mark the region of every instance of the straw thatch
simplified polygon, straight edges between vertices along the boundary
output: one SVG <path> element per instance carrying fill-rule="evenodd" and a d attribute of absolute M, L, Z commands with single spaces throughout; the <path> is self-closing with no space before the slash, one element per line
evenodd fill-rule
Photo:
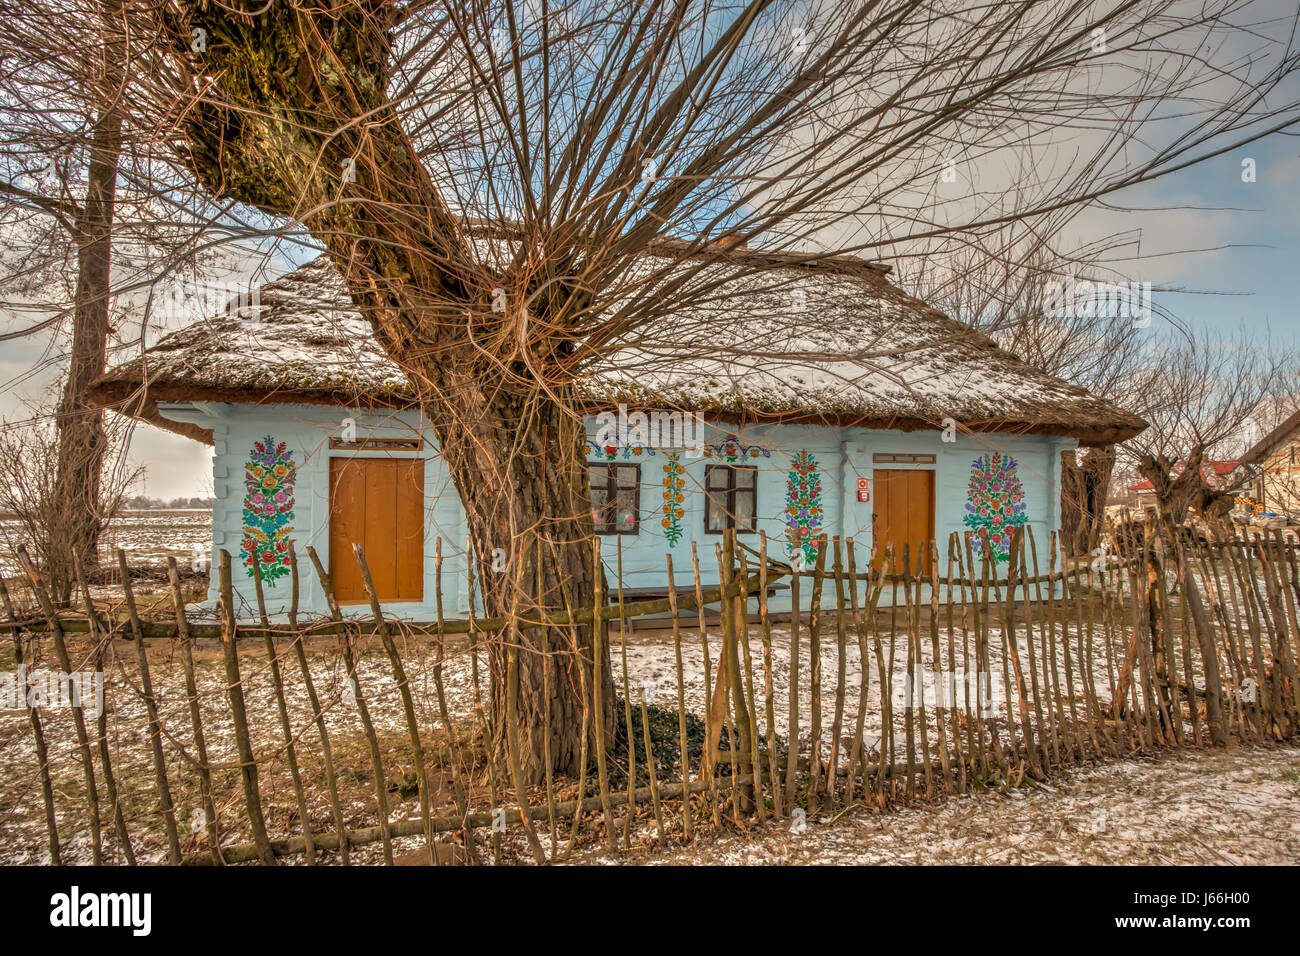
<path fill-rule="evenodd" d="M 901 291 L 886 278 L 886 268 L 847 255 L 817 258 L 741 248 L 708 252 L 720 260 L 699 270 L 691 281 L 716 285 L 699 305 L 636 330 L 623 347 L 587 370 L 579 391 L 593 409 L 616 402 L 708 412 L 716 418 L 744 421 L 797 421 L 909 430 L 938 427 L 948 417 L 967 429 L 1075 436 L 1084 445 L 1126 440 L 1146 427 L 1141 419 L 1078 387 L 1030 366 L 985 337 Z M 259 301 L 175 331 L 136 358 L 114 368 L 92 387 L 97 401 L 165 428 L 205 440 L 202 429 L 169 421 L 158 412 L 159 402 L 200 401 L 403 407 L 415 404 L 415 393 L 400 367 L 384 354 L 330 262 L 323 256 L 260 288 Z M 651 269 L 692 256 L 684 245 L 660 244 L 638 264 Z"/>

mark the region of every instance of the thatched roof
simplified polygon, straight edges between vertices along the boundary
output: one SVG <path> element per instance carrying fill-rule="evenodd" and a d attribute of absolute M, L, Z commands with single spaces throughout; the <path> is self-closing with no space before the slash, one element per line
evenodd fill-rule
<path fill-rule="evenodd" d="M 910 430 L 935 427 L 950 417 L 963 429 L 1075 436 L 1083 444 L 1105 444 L 1135 436 L 1147 423 L 1080 388 L 1036 369 L 889 283 L 884 268 L 847 255 L 816 259 L 738 248 L 725 252 L 729 279 L 708 302 L 637 331 L 636 343 L 605 358 L 584 377 L 580 393 L 593 409 L 622 401 L 641 407 L 675 407 L 738 421 L 797 421 Z M 401 369 L 383 353 L 332 265 L 323 256 L 261 288 L 259 303 L 204 320 L 168 335 L 138 357 L 109 371 L 91 388 L 96 401 L 179 433 L 210 440 L 203 430 L 162 419 L 158 402 L 194 401 L 405 407 L 414 403 L 414 393 Z M 646 255 L 647 264 L 672 254 L 665 246 Z M 792 301 L 799 301 L 803 312 L 792 315 Z"/>

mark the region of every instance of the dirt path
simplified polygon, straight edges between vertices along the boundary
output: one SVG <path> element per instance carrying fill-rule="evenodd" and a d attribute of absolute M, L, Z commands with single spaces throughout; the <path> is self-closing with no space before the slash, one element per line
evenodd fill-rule
<path fill-rule="evenodd" d="M 745 837 L 728 837 L 713 843 L 658 857 L 589 860 L 593 863 L 842 865 L 847 864 L 1211 864 L 1300 864 L 1300 746 L 1166 754 L 1154 760 L 1129 760 L 1071 772 L 1040 788 L 953 798 L 934 810 L 912 809 L 882 816 L 856 812 L 831 823 L 809 819 L 804 833 L 793 833 L 789 823 Z"/>

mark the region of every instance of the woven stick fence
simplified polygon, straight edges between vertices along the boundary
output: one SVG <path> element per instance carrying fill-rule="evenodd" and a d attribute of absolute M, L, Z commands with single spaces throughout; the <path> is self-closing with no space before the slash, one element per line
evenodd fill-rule
<path fill-rule="evenodd" d="M 360 546 L 354 553 L 369 599 L 369 617 L 345 618 L 319 556 L 305 550 L 331 608 L 327 619 L 300 620 L 298 555 L 292 552 L 288 621 L 271 622 L 259 580 L 257 619 L 236 619 L 229 554 L 218 563 L 219 623 L 191 621 L 172 561 L 166 618 L 142 613 L 120 551 L 121 603 L 95 599 L 78 567 L 79 613 L 55 608 L 26 552 L 18 554 L 36 607 L 22 611 L 2 578 L 0 588 L 18 674 L 23 674 L 26 757 L 0 801 L 41 807 L 27 831 L 31 853 L 52 862 L 230 864 L 555 862 L 585 851 L 668 847 L 713 832 L 779 820 L 833 817 L 857 805 L 878 811 L 979 788 L 1016 786 L 1070 765 L 1153 749 L 1289 739 L 1300 730 L 1298 542 L 1277 533 L 1160 543 L 1088 562 L 1066 562 L 1054 534 L 1041 555 L 1031 532 L 1016 534 L 1008 554 L 998 555 L 987 537 L 957 536 L 867 555 L 852 539 L 821 538 L 810 570 L 772 559 L 762 534 L 751 548 L 728 532 L 715 547 L 716 587 L 702 585 L 701 555 L 691 546 L 691 585 L 652 600 L 626 600 L 619 552 L 609 594 L 599 573 L 595 605 L 518 620 L 483 618 L 410 623 L 382 609 Z M 510 643 L 504 675 L 491 674 L 487 643 L 512 628 L 563 629 L 595 622 L 595 671 L 582 673 L 582 752 L 576 775 L 551 772 L 531 787 L 520 777 L 517 733 L 493 748 L 484 686 L 501 677 L 516 688 L 520 669 L 540 667 L 547 682 L 558 678 L 546 644 Z M 104 674 L 105 707 L 51 707 L 33 674 L 44 660 L 65 674 Z M 640 618 L 660 628 L 645 643 L 630 639 L 626 622 Z M 773 614 L 769 595 L 788 585 L 792 610 Z M 617 702 L 601 701 L 605 665 L 612 667 Z M 437 605 L 442 608 L 442 541 L 435 554 Z M 598 539 L 591 560 L 605 565 Z"/>

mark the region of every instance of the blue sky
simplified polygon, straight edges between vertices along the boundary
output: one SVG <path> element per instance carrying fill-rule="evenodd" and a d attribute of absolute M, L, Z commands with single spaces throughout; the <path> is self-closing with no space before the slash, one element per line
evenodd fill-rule
<path fill-rule="evenodd" d="M 1157 301 L 1189 326 L 1227 333 L 1243 324 L 1256 336 L 1295 343 L 1300 326 L 1300 147 L 1300 138 L 1274 135 L 1255 144 L 1120 194 L 1116 200 L 1134 211 L 1087 213 L 1086 222 L 1104 224 L 1108 230 L 1141 230 L 1141 258 L 1131 265 L 1131 274 L 1137 281 L 1150 281 L 1153 287 L 1184 290 L 1156 294 Z M 1242 182 L 1242 160 L 1255 159 L 1256 182 Z"/>

